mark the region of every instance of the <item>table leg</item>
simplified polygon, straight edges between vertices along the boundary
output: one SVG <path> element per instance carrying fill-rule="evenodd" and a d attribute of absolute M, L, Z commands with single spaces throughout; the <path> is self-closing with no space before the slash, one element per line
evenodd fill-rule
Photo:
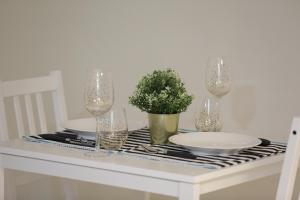
<path fill-rule="evenodd" d="M 144 192 L 144 200 L 150 200 L 151 198 L 151 193 L 147 192 Z M 299 198 L 299 200 L 300 200 L 300 199 Z"/>
<path fill-rule="evenodd" d="M 200 192 L 199 185 L 197 184 L 180 183 L 179 183 L 179 195 L 178 200 L 200 200 Z"/>
<path fill-rule="evenodd" d="M 0 200 L 4 200 L 4 169 L 0 167 Z"/>
<path fill-rule="evenodd" d="M 78 200 L 79 198 L 79 194 L 77 184 L 77 182 L 75 181 L 61 178 L 60 181 L 61 184 L 63 189 L 65 200 Z"/>

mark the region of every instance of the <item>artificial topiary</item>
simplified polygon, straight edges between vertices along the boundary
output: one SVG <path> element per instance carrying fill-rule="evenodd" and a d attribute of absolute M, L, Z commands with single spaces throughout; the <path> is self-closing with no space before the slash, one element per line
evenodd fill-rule
<path fill-rule="evenodd" d="M 180 113 L 186 111 L 187 107 L 191 104 L 193 97 L 187 93 L 183 83 L 176 72 L 172 69 L 165 70 L 155 70 L 152 74 L 148 74 L 141 79 L 138 83 L 137 87 L 132 96 L 129 97 L 129 103 L 148 113 L 157 114 L 173 114 Z"/>

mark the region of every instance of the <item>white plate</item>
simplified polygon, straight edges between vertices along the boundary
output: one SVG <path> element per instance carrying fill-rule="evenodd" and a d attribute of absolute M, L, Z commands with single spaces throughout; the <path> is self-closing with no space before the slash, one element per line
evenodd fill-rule
<path fill-rule="evenodd" d="M 192 153 L 196 155 L 211 154 L 228 154 L 235 153 L 243 149 L 252 147 L 257 145 L 261 143 L 261 140 L 255 137 L 250 136 L 246 135 L 232 133 L 218 132 L 191 132 L 189 133 L 183 133 L 172 136 L 169 139 L 169 141 L 175 144 L 181 145 L 191 150 Z"/>
<path fill-rule="evenodd" d="M 81 118 L 79 119 L 69 120 L 62 124 L 65 129 L 73 130 L 71 131 L 77 132 L 84 133 L 82 132 L 91 133 L 95 133 L 96 123 L 96 122 L 95 118 Z M 140 121 L 136 121 L 128 120 L 128 131 L 132 131 L 141 129 L 142 128 L 146 127 L 146 123 Z"/>

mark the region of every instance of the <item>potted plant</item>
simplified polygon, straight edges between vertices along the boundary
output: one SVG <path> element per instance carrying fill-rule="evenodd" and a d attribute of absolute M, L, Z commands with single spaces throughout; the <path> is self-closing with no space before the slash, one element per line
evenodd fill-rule
<path fill-rule="evenodd" d="M 172 69 L 167 69 L 165 70 L 156 70 L 152 73 L 145 76 L 139 81 L 133 95 L 129 97 L 129 103 L 137 107 L 143 111 L 148 113 L 149 126 L 151 139 L 151 144 L 163 144 L 167 142 L 169 137 L 177 132 L 180 113 L 186 111 L 187 107 L 191 104 L 193 97 L 187 93 L 183 83 L 176 72 Z"/>

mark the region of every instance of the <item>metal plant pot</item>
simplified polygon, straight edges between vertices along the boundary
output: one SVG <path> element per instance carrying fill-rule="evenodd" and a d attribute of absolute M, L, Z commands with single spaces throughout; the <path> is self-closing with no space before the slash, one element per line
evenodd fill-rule
<path fill-rule="evenodd" d="M 154 114 L 148 113 L 149 126 L 150 132 L 151 144 L 165 144 L 168 142 L 168 138 L 173 135 L 177 133 L 178 127 L 179 117 L 179 113 L 175 114 Z"/>

